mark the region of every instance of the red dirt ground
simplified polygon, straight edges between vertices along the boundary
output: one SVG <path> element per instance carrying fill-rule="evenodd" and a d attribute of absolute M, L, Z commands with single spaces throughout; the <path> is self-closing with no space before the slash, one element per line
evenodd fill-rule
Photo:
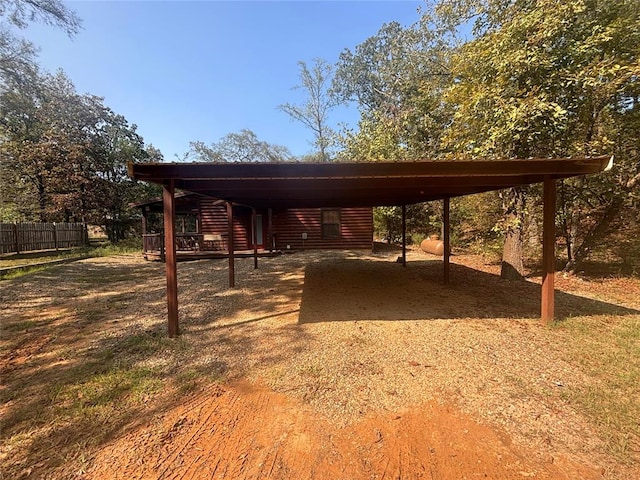
<path fill-rule="evenodd" d="M 98 479 L 329 479 L 333 480 L 414 479 L 595 479 L 602 478 L 602 473 L 589 466 L 575 464 L 563 458 L 545 458 L 514 446 L 506 434 L 477 423 L 454 407 L 433 402 L 407 411 L 373 415 L 346 427 L 337 427 L 320 417 L 310 408 L 265 388 L 243 383 L 229 386 L 216 386 L 199 393 L 185 404 L 157 418 L 154 425 L 140 428 L 103 449 L 94 462 L 97 469 L 87 473 L 87 478 Z"/>

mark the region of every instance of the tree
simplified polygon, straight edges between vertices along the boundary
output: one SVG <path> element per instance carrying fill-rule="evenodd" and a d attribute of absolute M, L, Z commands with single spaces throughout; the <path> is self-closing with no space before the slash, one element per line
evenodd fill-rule
<path fill-rule="evenodd" d="M 343 149 L 338 153 L 337 159 L 347 161 L 375 161 L 379 160 L 394 161 L 406 160 L 409 155 L 406 143 L 402 141 L 402 128 L 397 122 L 381 113 L 376 111 L 368 112 L 361 113 L 357 131 L 350 129 L 345 129 L 341 132 L 340 139 Z"/>
<path fill-rule="evenodd" d="M 595 0 L 574 0 L 560 3 L 554 0 L 523 1 L 519 0 L 442 0 L 430 5 L 418 23 L 406 29 L 397 24 L 384 25 L 377 34 L 356 47 L 341 54 L 333 89 L 341 100 L 356 101 L 362 113 L 358 131 L 343 132 L 343 158 L 409 160 L 427 157 L 512 158 L 576 156 L 615 153 L 616 165 L 612 174 L 567 180 L 560 184 L 559 211 L 560 226 L 567 239 L 568 268 L 573 270 L 620 221 L 627 211 L 638 213 L 639 163 L 637 159 L 639 93 L 640 1 L 599 2 Z M 524 227 L 528 224 L 527 205 L 538 203 L 538 189 L 517 189 L 499 192 L 504 217 L 491 229 L 504 235 L 503 277 L 521 277 Z M 471 24 L 473 39 L 460 40 Z"/>
<path fill-rule="evenodd" d="M 56 0 L 3 0 L 0 4 L 0 42 L 0 88 L 7 77 L 12 77 L 14 81 L 24 80 L 28 81 L 33 72 L 36 49 L 32 43 L 13 34 L 10 29 L 10 25 L 24 30 L 32 22 L 43 23 L 63 30 L 70 36 L 76 35 L 81 27 L 81 21 L 77 15 L 60 1 Z"/>
<path fill-rule="evenodd" d="M 2 202 L 0 209 L 3 218 L 14 220 L 25 218 L 31 219 L 38 216 L 28 194 L 30 183 L 38 176 L 32 175 L 30 181 L 17 173 L 11 161 L 10 152 L 17 144 L 10 145 L 11 140 L 15 140 L 15 131 L 11 131 L 11 126 L 21 125 L 26 131 L 30 130 L 36 122 L 34 118 L 35 110 L 32 100 L 37 96 L 41 77 L 36 61 L 36 47 L 30 42 L 15 35 L 11 30 L 12 26 L 21 29 L 26 28 L 30 22 L 39 22 L 63 29 L 70 37 L 78 32 L 81 25 L 80 19 L 59 0 L 7 0 L 0 3 L 0 94 L 2 94 L 2 116 L 0 120 L 0 139 L 2 146 L 0 153 L 0 173 Z M 43 179 L 38 188 L 43 192 Z M 40 211 L 44 208 L 40 201 Z M 44 201 L 44 194 L 40 194 Z"/>
<path fill-rule="evenodd" d="M 256 134 L 252 130 L 244 129 L 239 132 L 227 134 L 218 141 L 208 145 L 201 141 L 194 141 L 190 142 L 190 151 L 188 156 L 195 157 L 197 161 L 210 162 L 277 162 L 290 161 L 293 157 L 289 150 L 284 146 L 272 144 L 259 140 Z"/>
<path fill-rule="evenodd" d="M 333 89 L 337 97 L 343 102 L 356 102 L 361 112 L 361 118 L 358 131 L 345 131 L 342 136 L 343 151 L 341 157 L 368 160 L 408 160 L 438 156 L 440 152 L 440 137 L 449 120 L 450 113 L 447 105 L 442 102 L 443 90 L 450 83 L 449 66 L 449 56 L 452 49 L 445 34 L 432 28 L 426 16 L 423 21 L 406 29 L 396 22 L 383 25 L 379 32 L 356 47 L 354 51 L 347 49 L 341 53 L 333 85 Z"/>
<path fill-rule="evenodd" d="M 30 186 L 38 206 L 38 215 L 41 221 L 46 221 L 51 217 L 60 217 L 67 220 L 75 212 L 88 210 L 71 204 L 79 202 L 85 204 L 92 201 L 79 193 L 84 183 L 90 181 L 85 172 L 94 170 L 90 153 L 93 142 L 97 136 L 99 125 L 107 110 L 98 97 L 78 95 L 72 83 L 61 71 L 54 75 L 36 75 L 28 85 L 20 82 L 6 84 L 9 88 L 0 93 L 0 110 L 3 129 L 6 139 L 2 146 L 5 161 L 11 165 L 12 170 L 25 184 Z"/>
<path fill-rule="evenodd" d="M 558 154 L 553 149 L 554 145 L 561 145 L 560 138 L 566 122 L 564 117 L 566 113 L 542 85 L 544 77 L 551 74 L 548 51 L 542 47 L 536 57 L 528 46 L 533 37 L 530 27 L 537 19 L 524 20 L 509 9 L 494 14 L 491 1 L 486 3 L 475 24 L 477 38 L 463 45 L 452 59 L 452 70 L 457 80 L 446 93 L 446 100 L 456 106 L 451 125 L 443 138 L 446 149 L 457 155 L 510 158 L 514 157 L 523 158 Z M 502 192 L 504 220 L 499 225 L 505 237 L 501 276 L 510 279 L 522 278 L 524 271 L 522 256 L 524 216 L 526 201 L 526 189 L 517 188 Z M 530 88 L 536 82 L 543 88 Z M 449 5 L 453 2 L 442 2 Z"/>
<path fill-rule="evenodd" d="M 0 216 L 3 220 L 80 221 L 105 225 L 111 241 L 122 240 L 134 220 L 127 204 L 149 194 L 149 187 L 127 178 L 127 161 L 162 161 L 162 154 L 152 146 L 145 149 L 143 139 L 136 132 L 136 127 L 104 105 L 103 99 L 94 95 L 77 93 L 72 82 L 62 71 L 52 74 L 41 72 L 35 61 L 35 47 L 29 42 L 13 36 L 4 22 L 0 28 L 0 177 L 2 184 Z M 15 27 L 25 28 L 30 21 L 37 21 L 63 29 L 70 36 L 78 32 L 81 20 L 58 0 L 6 0 L 0 6 L 0 16 Z"/>
<path fill-rule="evenodd" d="M 56 0 L 4 0 L 0 5 L 0 16 L 8 19 L 10 23 L 21 29 L 26 28 L 30 22 L 37 22 L 63 29 L 70 36 L 76 34 L 81 27 L 81 21 L 76 13 L 66 7 L 63 2 Z"/>
<path fill-rule="evenodd" d="M 103 104 L 103 99 L 97 96 L 78 94 L 69 78 L 61 71 L 54 74 L 34 74 L 31 82 L 13 81 L 9 78 L 0 94 L 0 128 L 4 139 L 0 147 L 0 171 L 11 186 L 12 196 L 3 206 L 3 212 L 8 216 L 45 221 L 81 221 L 105 225 L 111 241 L 123 239 L 131 221 L 131 215 L 127 207 L 141 189 L 127 175 L 126 162 L 148 160 L 150 154 L 145 150 L 143 140 L 136 132 L 136 126 L 128 123 L 124 117 L 116 114 Z M 154 160 L 161 160 L 161 153 L 153 149 Z"/>
<path fill-rule="evenodd" d="M 413 235 L 423 238 L 440 230 L 441 224 L 441 212 L 436 213 L 437 207 L 431 202 L 409 205 L 406 206 L 406 229 L 408 237 L 408 242 L 411 244 Z M 402 237 L 402 210 L 400 206 L 385 206 L 373 208 L 374 232 L 377 236 L 385 240 L 389 243 L 399 242 Z"/>
<path fill-rule="evenodd" d="M 606 183 L 615 198 L 591 193 L 588 203 L 600 204 L 599 221 L 584 226 L 574 208 L 582 201 L 562 206 L 564 210 L 574 210 L 568 215 L 588 231 L 581 236 L 586 242 L 602 235 L 632 189 L 637 188 L 638 163 L 628 151 L 620 151 L 614 138 L 623 131 L 622 125 L 635 115 L 639 73 L 637 53 L 640 49 L 639 4 L 637 0 L 602 2 L 577 0 L 560 3 L 550 0 L 530 2 L 492 0 L 459 2 L 451 0 L 440 2 L 439 9 L 448 25 L 459 25 L 474 16 L 475 39 L 463 45 L 455 55 L 452 67 L 456 80 L 447 92 L 446 101 L 455 106 L 455 115 L 444 139 L 446 149 L 453 154 L 507 157 L 590 155 L 619 150 L 621 170 L 627 173 L 618 177 L 599 177 L 575 180 L 580 184 Z M 505 212 L 509 217 L 505 227 L 504 275 L 510 270 L 519 270 L 526 192 L 516 190 L 505 195 Z M 581 188 L 578 194 L 584 198 L 588 192 Z M 577 246 L 575 253 L 586 251 Z"/>
<path fill-rule="evenodd" d="M 326 162 L 331 160 L 329 150 L 331 142 L 332 130 L 328 124 L 328 114 L 338 103 L 329 90 L 333 73 L 333 66 L 322 59 L 316 57 L 310 69 L 304 61 L 298 62 L 300 70 L 299 76 L 301 83 L 293 88 L 304 90 L 307 96 L 306 101 L 300 105 L 288 103 L 279 105 L 279 109 L 287 114 L 293 119 L 300 122 L 311 130 L 314 135 L 313 145 L 318 149 L 320 160 Z"/>
<path fill-rule="evenodd" d="M 32 78 L 37 68 L 35 61 L 36 50 L 32 43 L 17 38 L 0 24 L 0 88 L 3 88 L 6 79 L 10 77 L 14 82 L 21 81 L 25 82 Z"/>

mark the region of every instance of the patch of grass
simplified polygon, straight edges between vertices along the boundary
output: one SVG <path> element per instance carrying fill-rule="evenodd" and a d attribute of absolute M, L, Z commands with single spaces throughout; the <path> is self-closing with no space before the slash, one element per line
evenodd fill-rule
<path fill-rule="evenodd" d="M 128 336 L 120 340 L 114 350 L 115 356 L 123 356 L 136 358 L 141 356 L 146 357 L 152 354 L 163 351 L 170 351 L 176 353 L 183 351 L 190 347 L 184 337 L 179 337 L 174 339 L 168 338 L 164 330 L 158 330 Z"/>
<path fill-rule="evenodd" d="M 57 252 L 53 251 L 36 252 L 7 256 L 0 259 L 0 268 L 23 267 L 22 269 L 10 272 L 4 273 L 1 278 L 6 279 L 14 279 L 30 273 L 43 270 L 49 266 L 45 265 L 35 265 L 47 262 L 53 262 L 61 260 L 77 260 L 87 258 L 140 253 L 142 249 L 141 240 L 136 238 L 123 241 L 116 244 L 108 244 L 95 247 L 86 247 L 67 250 Z"/>
<path fill-rule="evenodd" d="M 7 280 L 19 278 L 27 274 L 42 271 L 49 267 L 45 266 L 35 266 L 31 267 L 27 266 L 21 269 L 5 273 L 0 277 L 0 280 L 6 279 Z"/>
<path fill-rule="evenodd" d="M 639 460 L 640 444 L 640 357 L 640 316 L 621 317 L 611 318 L 603 317 L 575 318 L 568 322 L 561 323 L 556 327 L 570 332 L 566 353 L 571 362 L 578 365 L 594 382 L 588 385 L 578 385 L 567 388 L 564 394 L 566 399 L 574 404 L 590 418 L 598 428 L 610 453 L 622 462 L 629 464 Z"/>
<path fill-rule="evenodd" d="M 91 257 L 99 257 L 116 255 L 138 253 L 142 252 L 142 242 L 140 238 L 132 238 L 113 244 L 111 243 L 93 248 L 90 249 Z"/>
<path fill-rule="evenodd" d="M 180 394 L 187 394 L 192 392 L 196 390 L 199 384 L 199 381 L 203 376 L 202 372 L 201 372 L 196 369 L 190 368 L 186 370 L 177 374 L 175 379 Z"/>
<path fill-rule="evenodd" d="M 323 373 L 323 370 L 322 366 L 315 364 L 309 364 L 311 365 L 307 365 L 300 368 L 300 374 L 305 375 L 316 378 L 320 377 Z"/>
<path fill-rule="evenodd" d="M 107 349 L 86 357 L 77 355 L 67 367 L 62 369 L 63 375 L 58 375 L 48 384 L 40 384 L 35 390 L 32 385 L 14 382 L 10 398 L 2 398 L 3 402 L 14 400 L 2 439 L 5 446 L 11 445 L 16 453 L 11 471 L 15 474 L 35 463 L 45 464 L 47 469 L 68 468 L 79 468 L 84 462 L 81 457 L 90 454 L 90 448 L 101 443 L 106 438 L 131 414 L 144 408 L 146 404 L 165 389 L 167 372 L 159 367 L 132 364 L 132 358 L 117 358 L 113 351 Z M 68 478 L 66 474 L 56 478 Z M 57 444 L 55 450 L 49 447 Z"/>
<path fill-rule="evenodd" d="M 7 332 L 11 332 L 24 331 L 38 326 L 39 322 L 35 320 L 26 320 L 24 321 L 1 326 L 3 331 Z"/>
<path fill-rule="evenodd" d="M 92 413 L 98 413 L 105 408 L 111 409 L 121 407 L 128 403 L 136 403 L 142 396 L 153 394 L 161 390 L 163 383 L 156 370 L 144 367 L 125 368 L 115 367 L 106 372 L 94 375 L 84 382 L 67 385 L 55 392 L 55 397 L 60 408 L 72 416 L 86 416 Z"/>
<path fill-rule="evenodd" d="M 14 454 L 10 462 L 1 468 L 8 478 L 18 478 L 21 472 L 35 465 L 42 465 L 31 474 L 36 478 L 44 478 L 40 470 L 49 472 L 47 478 L 71 478 L 73 473 L 82 470 L 93 449 L 112 438 L 122 428 L 175 395 L 190 393 L 222 376 L 219 369 L 195 366 L 188 360 L 202 352 L 194 353 L 188 335 L 169 340 L 164 325 L 146 326 L 139 325 L 121 332 L 104 328 L 111 334 L 92 336 L 93 328 L 84 331 L 84 326 L 109 318 L 110 312 L 136 297 L 131 292 L 131 272 L 118 268 L 101 269 L 89 266 L 67 281 L 66 289 L 49 303 L 65 307 L 42 312 L 34 305 L 22 316 L 3 323 L 3 348 L 10 352 L 18 342 L 27 361 L 15 365 L 0 394 L 0 401 L 3 405 L 3 426 L 0 436 L 3 446 L 0 455 L 5 455 L 9 447 Z M 107 290 L 110 296 L 91 299 L 92 291 L 106 292 L 93 279 L 109 284 L 122 279 L 130 283 Z M 101 248 L 102 254 L 115 254 L 130 251 L 130 247 L 111 249 Z M 57 272 L 51 272 L 51 282 L 57 282 Z M 37 342 L 46 334 L 50 341 Z M 60 316 L 66 321 L 53 323 Z M 49 275 L 43 275 L 44 282 L 48 282 Z M 19 290 L 19 281 L 12 288 Z M 78 281 L 81 276 L 87 281 Z M 81 299 L 86 294 L 88 300 Z"/>
<path fill-rule="evenodd" d="M 181 342 L 169 339 L 157 332 L 146 332 L 124 337 L 94 353 L 91 359 L 79 365 L 68 373 L 63 384 L 55 384 L 50 387 L 47 397 L 56 410 L 56 414 L 74 418 L 104 417 L 113 414 L 118 410 L 139 404 L 147 398 L 161 391 L 165 384 L 167 372 L 162 367 L 144 365 L 145 360 L 164 352 L 179 351 L 184 348 Z"/>
<path fill-rule="evenodd" d="M 29 252 L 22 254 L 13 254 L 0 257 L 0 268 L 14 267 L 17 266 L 28 265 L 45 262 L 73 258 L 84 254 L 90 249 L 84 248 L 76 248 L 57 251 L 54 250 L 50 251 Z"/>

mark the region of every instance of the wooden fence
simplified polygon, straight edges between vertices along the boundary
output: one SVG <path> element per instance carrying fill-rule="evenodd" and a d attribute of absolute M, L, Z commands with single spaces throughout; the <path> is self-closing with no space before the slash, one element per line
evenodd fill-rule
<path fill-rule="evenodd" d="M 40 250 L 50 250 L 83 246 L 87 244 L 87 234 L 86 225 L 82 223 L 0 223 L 0 254 L 11 253 L 17 253 Z"/>

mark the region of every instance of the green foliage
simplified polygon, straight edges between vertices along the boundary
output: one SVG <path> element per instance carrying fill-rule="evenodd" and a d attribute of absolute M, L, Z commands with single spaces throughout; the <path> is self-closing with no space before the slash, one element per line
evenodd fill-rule
<path fill-rule="evenodd" d="M 237 133 L 230 133 L 221 138 L 219 141 L 208 145 L 201 141 L 194 141 L 190 142 L 190 151 L 187 156 L 195 157 L 196 161 L 209 162 L 280 162 L 292 160 L 293 156 L 285 146 L 271 144 L 267 142 L 259 140 L 256 134 L 252 130 L 244 129 Z"/>
<path fill-rule="evenodd" d="M 449 117 L 448 106 L 440 100 L 444 90 L 450 81 L 448 58 L 451 46 L 446 43 L 444 34 L 430 30 L 424 22 L 405 29 L 395 22 L 383 25 L 377 34 L 356 47 L 354 51 L 347 49 L 341 53 L 333 88 L 340 101 L 356 101 L 362 113 L 358 132 L 346 131 L 341 136 L 344 149 L 340 157 L 367 160 L 409 160 L 438 155 L 441 135 Z"/>
<path fill-rule="evenodd" d="M 605 137 L 595 138 L 594 131 L 600 115 L 609 107 L 614 107 L 620 100 L 619 95 L 636 82 L 637 72 L 638 26 L 637 1 L 603 2 L 577 0 L 560 4 L 552 0 L 533 2 L 505 2 L 488 0 L 475 22 L 478 37 L 464 44 L 452 57 L 452 70 L 457 80 L 447 92 L 447 100 L 456 105 L 453 123 L 445 138 L 445 146 L 453 152 L 487 156 L 516 157 L 587 154 L 610 150 L 610 140 Z M 455 15 L 454 2 L 443 1 L 449 7 L 447 15 Z"/>
<path fill-rule="evenodd" d="M 116 243 L 110 243 L 106 245 L 90 248 L 87 253 L 92 257 L 99 257 L 116 255 L 127 254 L 139 254 L 142 250 L 142 241 L 139 236 L 135 236 Z"/>
<path fill-rule="evenodd" d="M 80 29 L 81 25 L 81 20 L 74 12 L 66 7 L 63 2 L 56 0 L 4 0 L 0 5 L 0 17 L 6 18 L 13 25 L 22 29 L 26 28 L 29 24 L 34 21 L 62 29 L 70 36 L 77 33 Z"/>
<path fill-rule="evenodd" d="M 121 255 L 134 254 L 139 255 L 142 249 L 141 237 L 135 237 L 113 244 L 110 243 L 96 247 L 86 247 L 57 252 L 56 251 L 36 252 L 6 257 L 0 260 L 0 268 L 5 268 L 10 269 L 0 275 L 1 279 L 13 279 L 58 265 L 62 261 L 71 261 L 95 257 L 104 257 L 116 255 Z"/>
<path fill-rule="evenodd" d="M 0 205 L 0 223 L 15 223 L 20 221 L 21 217 L 20 213 L 17 209 L 16 205 L 8 202 L 8 200 L 3 196 L 2 203 Z M 4 196 L 5 189 L 1 189 Z"/>
<path fill-rule="evenodd" d="M 101 98 L 91 95 L 79 95 L 65 73 L 59 72 L 54 75 L 35 73 L 28 84 L 14 83 L 8 77 L 5 88 L 0 94 L 0 112 L 5 140 L 0 147 L 1 170 L 11 197 L 15 198 L 13 205 L 6 201 L 4 208 L 19 213 L 23 219 L 36 218 L 41 221 L 82 221 L 106 226 L 109 237 L 113 242 L 123 239 L 133 220 L 127 204 L 137 198 L 138 193 L 147 190 L 127 177 L 126 161 L 141 161 L 149 159 L 142 139 L 136 132 L 136 127 L 104 105 Z"/>
<path fill-rule="evenodd" d="M 30 23 L 35 22 L 44 24 L 62 29 L 70 36 L 78 33 L 81 27 L 81 21 L 75 13 L 58 0 L 3 0 L 0 4 L 0 87 L 4 87 L 5 79 L 9 78 L 15 82 L 28 82 L 34 71 L 35 64 L 34 60 L 37 49 L 31 42 L 19 37 L 14 33 L 15 29 L 26 29 Z"/>
<path fill-rule="evenodd" d="M 503 238 L 503 232 L 495 227 L 503 218 L 501 201 L 497 192 L 488 192 L 480 194 L 457 198 L 452 200 L 450 218 L 453 229 L 457 234 L 457 244 L 467 246 L 480 244 Z"/>
<path fill-rule="evenodd" d="M 411 243 L 416 239 L 420 238 L 420 241 L 429 234 L 439 233 L 441 228 L 439 219 L 442 215 L 438 211 L 438 207 L 434 202 L 411 205 L 407 206 L 406 217 L 407 243 Z M 401 241 L 402 235 L 402 207 L 392 206 L 375 207 L 373 211 L 374 227 L 374 232 L 375 236 L 389 243 L 397 243 Z"/>

